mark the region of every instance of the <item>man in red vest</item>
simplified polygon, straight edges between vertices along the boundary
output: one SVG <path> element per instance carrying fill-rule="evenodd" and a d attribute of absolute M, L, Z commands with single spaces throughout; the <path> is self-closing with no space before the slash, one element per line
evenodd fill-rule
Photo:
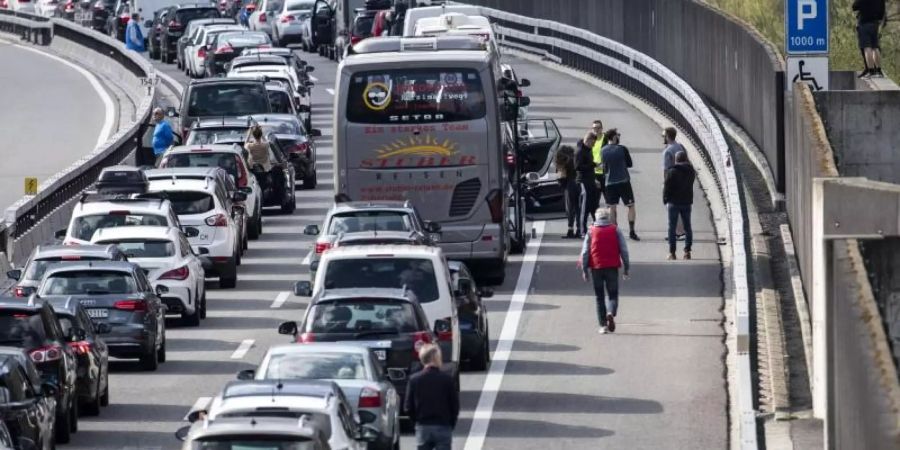
<path fill-rule="evenodd" d="M 615 331 L 615 317 L 617 313 L 618 301 L 618 284 L 619 268 L 624 267 L 623 279 L 628 279 L 629 273 L 629 255 L 626 241 L 622 233 L 615 224 L 610 223 L 610 214 L 608 208 L 602 207 L 596 210 L 596 222 L 586 231 L 579 263 L 584 281 L 587 281 L 589 273 L 592 279 L 596 300 L 597 315 L 600 326 L 599 333 L 604 334 Z M 606 299 L 608 293 L 608 304 Z"/>

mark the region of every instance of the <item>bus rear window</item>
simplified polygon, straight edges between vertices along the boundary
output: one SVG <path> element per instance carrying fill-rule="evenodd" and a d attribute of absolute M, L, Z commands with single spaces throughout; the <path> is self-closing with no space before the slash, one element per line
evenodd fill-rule
<path fill-rule="evenodd" d="M 474 69 L 420 69 L 361 72 L 353 75 L 350 80 L 347 104 L 347 119 L 354 123 L 380 124 L 399 123 L 444 122 L 462 121 L 480 119 L 485 116 L 486 111 L 484 90 L 479 75 Z"/>

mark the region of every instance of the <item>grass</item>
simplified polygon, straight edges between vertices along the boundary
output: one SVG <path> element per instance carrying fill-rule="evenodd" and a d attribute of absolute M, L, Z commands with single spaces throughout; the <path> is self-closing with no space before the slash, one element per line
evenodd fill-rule
<path fill-rule="evenodd" d="M 703 0 L 740 18 L 751 25 L 776 46 L 783 55 L 785 39 L 784 22 L 784 0 Z M 851 7 L 853 0 L 831 0 L 831 9 L 830 52 L 832 70 L 860 71 L 863 67 L 862 57 L 856 40 L 856 19 Z M 900 80 L 900 0 L 888 0 L 889 24 L 881 31 L 882 62 L 886 74 L 895 80 Z"/>

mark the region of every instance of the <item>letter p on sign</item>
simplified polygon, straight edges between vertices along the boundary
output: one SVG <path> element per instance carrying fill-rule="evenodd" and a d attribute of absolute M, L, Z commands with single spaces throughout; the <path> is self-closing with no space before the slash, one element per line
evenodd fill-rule
<path fill-rule="evenodd" d="M 816 0 L 796 0 L 798 4 L 797 17 L 797 30 L 804 30 L 805 21 L 809 20 L 816 19 L 818 15 L 818 6 Z"/>

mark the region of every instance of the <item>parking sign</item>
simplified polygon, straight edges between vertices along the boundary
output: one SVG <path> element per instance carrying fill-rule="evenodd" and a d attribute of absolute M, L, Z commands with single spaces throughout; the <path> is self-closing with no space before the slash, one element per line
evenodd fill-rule
<path fill-rule="evenodd" d="M 828 53 L 829 49 L 829 0 L 785 0 L 786 50 L 788 54 L 805 54 Z"/>

